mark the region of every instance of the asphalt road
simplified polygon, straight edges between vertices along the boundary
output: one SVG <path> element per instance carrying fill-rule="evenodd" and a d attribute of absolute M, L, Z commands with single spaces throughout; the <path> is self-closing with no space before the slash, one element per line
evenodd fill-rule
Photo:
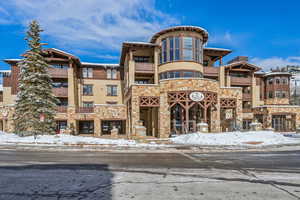
<path fill-rule="evenodd" d="M 0 150 L 0 200 L 21 199 L 122 199 L 211 199 L 300 199 L 300 151 L 276 152 L 247 152 L 213 153 L 204 154 L 200 153 L 123 153 L 85 152 L 46 152 L 14 151 Z"/>

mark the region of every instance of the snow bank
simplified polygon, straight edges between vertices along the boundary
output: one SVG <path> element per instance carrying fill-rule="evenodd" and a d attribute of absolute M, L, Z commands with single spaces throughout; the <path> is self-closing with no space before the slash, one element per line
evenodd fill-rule
<path fill-rule="evenodd" d="M 33 136 L 23 137 L 19 137 L 18 135 L 10 133 L 0 132 L 0 144 L 15 143 L 22 143 L 26 144 L 27 143 L 48 144 L 55 144 L 62 145 L 71 144 L 69 145 L 76 144 L 94 144 L 115 145 L 136 145 L 136 143 L 134 140 L 116 139 L 117 140 L 110 139 L 106 139 L 91 137 L 75 136 L 63 134 L 57 135 L 47 135 L 39 136 L 35 141 Z"/>
<path fill-rule="evenodd" d="M 178 144 L 195 145 L 235 145 L 242 146 L 249 145 L 253 146 L 254 144 L 258 146 L 271 145 L 287 144 L 291 144 L 300 143 L 300 139 L 290 138 L 283 136 L 282 134 L 270 131 L 258 131 L 256 132 L 238 132 L 216 133 L 195 133 L 178 136 L 174 138 L 171 138 L 171 141 Z"/>

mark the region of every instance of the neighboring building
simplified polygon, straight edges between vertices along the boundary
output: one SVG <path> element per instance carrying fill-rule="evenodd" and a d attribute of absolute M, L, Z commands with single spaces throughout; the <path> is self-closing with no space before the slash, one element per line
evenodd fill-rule
<path fill-rule="evenodd" d="M 290 82 L 291 98 L 290 97 L 291 104 L 296 105 L 300 105 L 300 66 L 289 66 L 285 67 L 285 70 L 292 74 L 292 76 Z"/>
<path fill-rule="evenodd" d="M 197 124 L 204 122 L 208 124 L 209 132 L 216 132 L 249 129 L 249 124 L 255 120 L 262 122 L 264 128 L 274 128 L 279 131 L 293 131 L 300 122 L 300 107 L 289 105 L 290 94 L 289 90 L 290 74 L 286 72 L 261 72 L 259 67 L 247 62 L 248 58 L 244 56 L 237 57 L 224 66 L 222 59 L 232 51 L 227 49 L 204 47 L 208 39 L 208 32 L 199 27 L 189 26 L 179 26 L 163 30 L 155 34 L 148 43 L 142 42 L 123 42 L 120 64 L 84 63 L 75 56 L 63 51 L 51 48 L 44 51 L 45 58 L 52 67 L 49 72 L 53 79 L 53 92 L 61 100 L 57 108 L 57 131 L 74 125 L 77 134 L 107 137 L 117 137 L 134 138 L 145 137 L 140 134 L 139 130 L 142 126 L 146 127 L 146 137 L 153 137 L 166 138 L 173 134 L 182 134 L 196 131 Z M 12 70 L 10 75 L 4 78 L 2 110 L 2 122 L 4 131 L 13 131 L 12 120 L 13 107 L 18 89 L 17 80 L 19 70 L 17 66 L 18 59 L 9 59 L 4 60 L 11 65 Z M 111 134 L 114 126 L 118 129 L 119 135 Z M 215 66 L 215 62 L 219 62 L 219 67 Z"/>

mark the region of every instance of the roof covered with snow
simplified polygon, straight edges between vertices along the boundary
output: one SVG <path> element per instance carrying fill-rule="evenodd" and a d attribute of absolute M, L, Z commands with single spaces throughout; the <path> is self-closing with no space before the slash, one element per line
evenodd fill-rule
<path fill-rule="evenodd" d="M 115 64 L 105 63 L 96 63 L 86 62 L 82 62 L 80 63 L 84 66 L 92 66 L 107 67 L 119 67 L 119 64 Z"/>
<path fill-rule="evenodd" d="M 207 42 L 208 38 L 208 32 L 204 28 L 196 26 L 175 26 L 173 27 L 169 27 L 171 28 L 164 29 L 159 32 L 158 32 L 152 37 L 150 41 L 151 43 L 155 43 L 156 39 L 162 35 L 170 32 L 177 31 L 191 31 L 201 33 L 203 37 L 204 43 Z"/>

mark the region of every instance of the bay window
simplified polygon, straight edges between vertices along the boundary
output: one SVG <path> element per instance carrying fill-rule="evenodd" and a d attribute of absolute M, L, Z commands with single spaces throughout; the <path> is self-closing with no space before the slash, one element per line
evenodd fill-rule
<path fill-rule="evenodd" d="M 160 64 L 168 62 L 177 61 L 181 60 L 184 61 L 194 61 L 200 63 L 204 62 L 203 61 L 203 44 L 201 39 L 200 38 L 192 37 L 184 37 L 173 36 L 162 39 L 161 44 L 161 52 L 160 50 L 159 58 Z"/>

